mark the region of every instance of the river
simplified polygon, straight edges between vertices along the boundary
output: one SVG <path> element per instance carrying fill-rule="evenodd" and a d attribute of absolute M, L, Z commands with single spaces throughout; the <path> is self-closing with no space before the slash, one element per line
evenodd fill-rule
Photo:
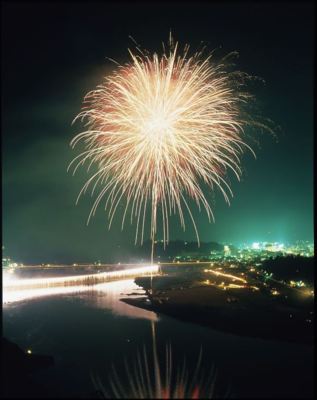
<path fill-rule="evenodd" d="M 215 393 L 221 397 L 227 397 L 242 398 L 295 398 L 312 397 L 313 373 L 313 354 L 312 347 L 302 345 L 241 337 L 225 333 L 175 319 L 131 306 L 119 300 L 132 293 L 141 295 L 143 291 L 135 284 L 133 279 L 97 284 L 91 287 L 76 286 L 64 288 L 60 287 L 52 293 L 39 292 L 25 298 L 21 297 L 12 302 L 3 305 L 3 335 L 25 350 L 29 349 L 34 353 L 53 355 L 56 365 L 33 375 L 35 380 L 44 384 L 49 388 L 48 396 L 64 398 L 82 396 L 88 398 L 95 390 L 91 376 L 98 376 L 102 382 L 107 383 L 112 363 L 117 371 L 124 376 L 124 357 L 133 370 L 133 363 L 136 358 L 137 351 L 142 351 L 144 346 L 150 352 L 152 345 L 152 327 L 155 327 L 158 353 L 163 360 L 167 343 L 171 344 L 173 360 L 173 365 L 182 364 L 184 355 L 189 365 L 195 365 L 201 348 L 203 357 L 202 366 L 208 375 L 211 367 L 216 368 Z"/>

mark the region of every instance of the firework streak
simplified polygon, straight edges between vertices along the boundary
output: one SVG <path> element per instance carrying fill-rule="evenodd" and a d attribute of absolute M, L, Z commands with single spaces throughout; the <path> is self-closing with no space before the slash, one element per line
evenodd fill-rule
<path fill-rule="evenodd" d="M 83 187 L 77 199 L 92 186 L 92 196 L 98 186 L 102 187 L 89 214 L 88 222 L 95 213 L 99 203 L 105 197 L 105 209 L 109 217 L 109 230 L 119 205 L 123 203 L 122 230 L 126 217 L 130 214 L 131 223 L 136 222 L 135 242 L 143 242 L 146 216 L 150 212 L 152 242 L 155 237 L 159 220 L 162 224 L 164 244 L 169 242 L 169 218 L 173 213 L 179 216 L 181 226 L 185 230 L 185 210 L 190 215 L 199 243 L 199 236 L 189 202 L 189 198 L 206 211 L 209 221 L 215 218 L 203 190 L 204 186 L 210 189 L 219 188 L 228 204 L 232 192 L 226 179 L 228 170 L 233 171 L 237 178 L 241 175 L 240 158 L 244 148 L 249 148 L 242 139 L 247 120 L 240 112 L 251 96 L 242 90 L 241 77 L 246 75 L 239 72 L 227 72 L 225 62 L 214 63 L 212 54 L 204 56 L 204 50 L 189 56 L 189 45 L 182 50 L 170 39 L 169 47 L 161 56 L 137 49 L 135 53 L 129 50 L 131 61 L 124 65 L 118 65 L 113 73 L 106 77 L 102 84 L 86 95 L 82 111 L 75 119 L 85 120 L 87 130 L 75 136 L 71 143 L 73 147 L 80 141 L 84 142 L 86 150 L 75 158 L 69 166 L 74 166 L 74 174 L 80 165 L 88 163 L 88 170 L 93 165 L 97 168 Z"/>

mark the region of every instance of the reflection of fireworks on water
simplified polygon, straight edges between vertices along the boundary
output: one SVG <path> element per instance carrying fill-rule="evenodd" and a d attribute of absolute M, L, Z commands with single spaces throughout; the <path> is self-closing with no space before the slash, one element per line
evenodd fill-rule
<path fill-rule="evenodd" d="M 213 398 L 215 381 L 215 371 L 212 366 L 206 373 L 201 366 L 202 356 L 202 350 L 200 350 L 196 365 L 192 370 L 187 367 L 185 357 L 181 366 L 173 366 L 171 345 L 166 345 L 165 359 L 158 359 L 155 350 L 152 357 L 149 356 L 144 346 L 142 354 L 138 352 L 135 361 L 129 365 L 125 359 L 125 379 L 120 379 L 115 368 L 113 367 L 111 376 L 109 378 L 109 389 L 106 388 L 97 375 L 92 377 L 96 390 L 106 398 L 138 398 L 163 399 L 190 398 L 194 399 L 203 398 Z M 160 367 L 160 361 L 164 363 Z"/>
<path fill-rule="evenodd" d="M 122 229 L 129 209 L 132 221 L 136 219 L 136 243 L 139 237 L 143 243 L 144 228 L 147 212 L 151 213 L 151 240 L 155 238 L 160 212 L 162 224 L 164 243 L 169 240 L 169 215 L 178 214 L 181 225 L 185 230 L 184 209 L 188 212 L 199 240 L 198 233 L 187 199 L 192 199 L 198 207 L 206 210 L 209 221 L 213 218 L 212 210 L 202 190 L 201 182 L 210 188 L 219 187 L 227 203 L 232 192 L 225 178 L 228 170 L 232 170 L 238 179 L 241 174 L 240 157 L 246 145 L 241 138 L 245 127 L 251 120 L 242 116 L 242 108 L 251 98 L 242 88 L 248 75 L 237 72 L 227 72 L 225 62 L 215 64 L 211 55 L 205 57 L 201 51 L 189 57 L 189 46 L 185 46 L 183 53 L 178 52 L 179 46 L 170 40 L 170 48 L 161 56 L 138 50 L 139 54 L 130 53 L 132 61 L 124 66 L 120 66 L 96 89 L 86 95 L 83 111 L 75 118 L 86 119 L 86 131 L 77 135 L 72 141 L 73 146 L 83 140 L 87 149 L 71 162 L 76 164 L 74 172 L 87 161 L 89 165 L 88 170 L 93 165 L 97 166 L 97 170 L 84 185 L 77 199 L 93 184 L 92 195 L 100 183 L 102 188 L 93 205 L 88 220 L 94 215 L 102 198 L 106 196 L 105 210 L 109 212 L 110 227 L 119 204 L 125 204 L 123 210 Z"/>

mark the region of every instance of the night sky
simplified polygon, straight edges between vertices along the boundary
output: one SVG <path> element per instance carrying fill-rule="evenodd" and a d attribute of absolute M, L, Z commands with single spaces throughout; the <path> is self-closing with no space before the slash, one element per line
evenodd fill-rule
<path fill-rule="evenodd" d="M 263 78 L 266 84 L 255 88 L 262 114 L 275 122 L 277 139 L 268 133 L 255 136 L 260 144 L 251 143 L 257 155 L 256 161 L 251 153 L 245 153 L 242 161 L 243 175 L 240 184 L 232 175 L 230 179 L 234 196 L 229 207 L 218 191 L 212 199 L 216 223 L 209 224 L 204 213 L 194 212 L 199 229 L 201 240 L 238 243 L 261 240 L 276 241 L 313 240 L 313 61 L 314 10 L 311 2 L 213 3 L 116 3 L 68 3 L 56 2 L 18 3 L 10 2 L 2 3 L 2 74 L 3 242 L 5 253 L 17 261 L 28 263 L 32 262 L 121 261 L 128 255 L 134 243 L 134 227 L 127 225 L 125 231 L 121 232 L 119 214 L 111 231 L 107 230 L 108 222 L 102 206 L 87 228 L 86 222 L 92 202 L 89 194 L 82 198 L 79 205 L 75 206 L 76 198 L 87 177 L 84 169 L 74 176 L 66 171 L 68 164 L 78 152 L 70 149 L 69 142 L 84 126 L 78 123 L 71 127 L 72 120 L 80 110 L 83 96 L 101 82 L 104 75 L 114 68 L 106 56 L 123 63 L 130 59 L 126 48 L 133 47 L 129 34 L 144 48 L 161 51 L 161 41 L 167 41 L 170 30 L 181 44 L 189 43 L 195 50 L 203 40 L 210 50 L 218 48 L 219 57 L 236 50 L 240 54 L 236 68 Z M 194 230 L 190 224 L 184 234 L 176 218 L 172 220 L 170 231 L 171 239 L 195 240 Z"/>

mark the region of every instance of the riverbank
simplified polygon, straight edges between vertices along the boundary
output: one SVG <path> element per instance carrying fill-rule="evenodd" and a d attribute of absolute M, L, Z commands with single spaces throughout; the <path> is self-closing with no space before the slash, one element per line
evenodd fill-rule
<path fill-rule="evenodd" d="M 257 298 L 249 293 L 239 294 L 239 298 L 234 295 L 234 291 L 228 292 L 207 286 L 195 287 L 184 287 L 155 291 L 151 294 L 143 277 L 142 282 L 148 296 L 144 298 L 125 298 L 120 300 L 131 305 L 173 317 L 186 322 L 196 323 L 213 329 L 238 335 L 264 339 L 294 342 L 309 345 L 313 344 L 313 324 L 305 321 L 303 311 L 295 308 L 278 305 L 264 301 L 264 297 L 257 294 Z"/>

